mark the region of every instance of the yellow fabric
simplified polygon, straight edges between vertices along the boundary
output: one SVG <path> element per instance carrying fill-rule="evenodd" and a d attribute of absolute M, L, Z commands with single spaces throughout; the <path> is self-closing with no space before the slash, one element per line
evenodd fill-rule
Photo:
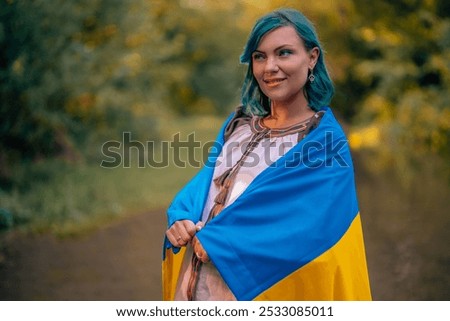
<path fill-rule="evenodd" d="M 175 255 L 171 249 L 166 249 L 165 258 L 162 263 L 162 271 L 163 301 L 173 301 L 175 296 L 176 287 L 184 256 L 186 248 L 184 247 Z"/>
<path fill-rule="evenodd" d="M 358 214 L 345 234 L 333 247 L 312 261 L 274 285 L 255 298 L 255 300 L 276 301 L 288 301 L 303 300 L 307 301 L 334 300 L 371 300 L 371 295 L 366 260 L 360 215 Z M 163 286 L 163 300 L 173 300 L 182 263 L 185 252 L 185 247 L 178 254 L 174 255 L 171 249 L 166 250 L 166 256 L 162 266 Z"/>
<path fill-rule="evenodd" d="M 329 301 L 334 300 L 362 300 L 367 301 L 371 300 L 371 294 L 369 282 L 360 216 L 359 212 L 343 237 L 330 249 L 312 261 L 274 285 L 255 298 L 255 300 L 288 301 L 295 300 L 316 301 L 325 300 Z"/>

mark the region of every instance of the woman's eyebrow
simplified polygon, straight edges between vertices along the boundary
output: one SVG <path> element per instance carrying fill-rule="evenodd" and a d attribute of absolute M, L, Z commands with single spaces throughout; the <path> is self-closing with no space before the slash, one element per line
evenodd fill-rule
<path fill-rule="evenodd" d="M 284 44 L 282 45 L 281 45 L 275 48 L 273 51 L 277 51 L 285 47 L 292 47 L 292 45 L 288 44 Z M 264 51 L 257 49 L 253 52 L 265 53 Z"/>

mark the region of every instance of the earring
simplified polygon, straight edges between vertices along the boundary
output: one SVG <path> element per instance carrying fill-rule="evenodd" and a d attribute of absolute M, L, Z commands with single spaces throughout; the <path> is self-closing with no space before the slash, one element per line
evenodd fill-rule
<path fill-rule="evenodd" d="M 313 73 L 313 69 L 310 69 L 310 73 L 308 77 L 309 81 L 312 83 L 314 82 L 315 78 L 314 74 Z"/>

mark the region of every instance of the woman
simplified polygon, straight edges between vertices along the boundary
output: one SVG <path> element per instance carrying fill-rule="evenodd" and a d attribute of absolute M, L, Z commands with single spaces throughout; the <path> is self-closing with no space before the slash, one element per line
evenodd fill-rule
<path fill-rule="evenodd" d="M 163 273 L 164 299 L 189 300 L 370 300 L 371 296 L 351 159 L 346 138 L 328 106 L 333 94 L 333 87 L 325 66 L 322 50 L 312 24 L 297 10 L 285 9 L 272 12 L 258 20 L 251 33 L 240 61 L 250 65 L 242 88 L 242 104 L 225 123 L 217 139 L 217 149 L 209 156 L 209 162 L 177 195 L 168 210 L 169 227 L 166 233 Z"/>

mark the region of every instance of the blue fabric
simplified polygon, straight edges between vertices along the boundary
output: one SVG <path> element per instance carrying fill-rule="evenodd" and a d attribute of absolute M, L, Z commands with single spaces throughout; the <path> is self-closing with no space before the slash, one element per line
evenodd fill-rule
<path fill-rule="evenodd" d="M 196 223 L 200 220 L 207 197 L 214 170 L 214 165 L 218 156 L 219 156 L 224 143 L 224 131 L 228 122 L 233 118 L 234 114 L 233 112 L 224 123 L 213 146 L 206 162 L 202 169 L 178 192 L 167 210 L 168 222 L 168 227 L 170 227 L 175 221 L 188 219 Z M 174 253 L 178 253 L 180 248 L 173 247 L 166 236 L 164 243 L 164 248 L 173 248 Z M 163 251 L 163 258 L 164 260 L 165 251 Z"/>
<path fill-rule="evenodd" d="M 238 300 L 250 300 L 329 249 L 343 236 L 358 212 L 358 207 L 354 179 L 353 167 L 347 140 L 343 131 L 337 122 L 330 108 L 327 107 L 319 126 L 309 134 L 286 154 L 256 177 L 243 193 L 200 231 L 197 236 L 214 264 L 231 290 Z M 190 219 L 196 222 L 200 219 L 208 192 L 213 172 L 213 166 L 207 166 L 178 194 L 168 211 L 169 224 L 178 219 Z M 223 135 L 224 125 L 218 138 L 219 145 L 223 146 Z M 221 151 L 217 150 L 210 160 L 215 160 Z"/>

